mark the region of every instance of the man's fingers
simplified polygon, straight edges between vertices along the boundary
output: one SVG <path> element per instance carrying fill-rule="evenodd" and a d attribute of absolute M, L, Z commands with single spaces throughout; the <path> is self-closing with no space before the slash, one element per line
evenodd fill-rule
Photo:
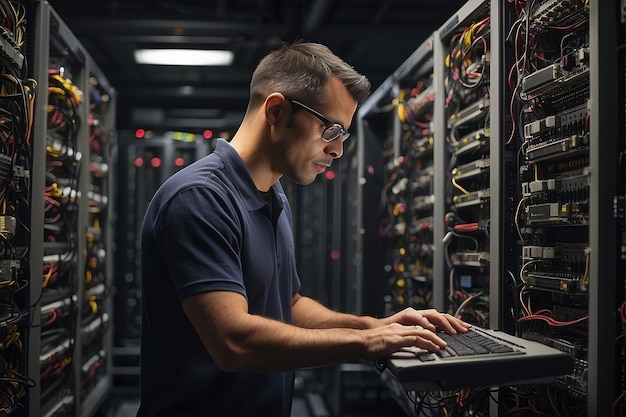
<path fill-rule="evenodd" d="M 428 350 L 438 350 L 447 346 L 447 343 L 442 339 L 435 333 L 427 329 L 420 329 L 418 333 L 415 337 L 414 346 L 416 346 Z"/>

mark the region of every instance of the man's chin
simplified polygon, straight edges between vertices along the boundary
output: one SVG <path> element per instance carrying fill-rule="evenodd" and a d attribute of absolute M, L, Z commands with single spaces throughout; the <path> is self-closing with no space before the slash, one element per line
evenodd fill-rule
<path fill-rule="evenodd" d="M 291 181 L 299 185 L 308 185 L 314 182 L 317 177 L 317 175 L 310 177 L 303 178 L 305 177 L 300 176 L 296 178 L 290 177 L 288 177 Z"/>

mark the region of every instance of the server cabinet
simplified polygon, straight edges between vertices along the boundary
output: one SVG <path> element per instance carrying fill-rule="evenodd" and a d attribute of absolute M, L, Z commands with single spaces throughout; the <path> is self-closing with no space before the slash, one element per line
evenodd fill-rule
<path fill-rule="evenodd" d="M 437 64 L 441 74 L 439 83 L 441 94 L 436 98 L 444 116 L 438 119 L 441 135 L 437 143 L 441 143 L 438 176 L 444 179 L 444 184 L 436 195 L 445 211 L 443 221 L 439 222 L 436 237 L 442 250 L 444 266 L 437 278 L 443 282 L 445 310 L 469 322 L 489 328 L 492 313 L 490 307 L 491 292 L 489 275 L 492 268 L 491 239 L 491 229 L 493 225 L 493 201 L 491 180 L 493 167 L 499 163 L 492 155 L 494 139 L 498 134 L 491 124 L 494 108 L 491 102 L 493 97 L 492 87 L 497 81 L 492 71 L 491 58 L 492 54 L 493 24 L 489 2 L 469 2 L 440 27 L 437 45 L 439 51 Z"/>
<path fill-rule="evenodd" d="M 441 209 L 435 205 L 434 101 L 436 81 L 433 75 L 433 38 L 425 41 L 371 96 L 358 111 L 357 125 L 360 137 L 357 152 L 356 176 L 352 182 L 355 186 L 356 215 L 353 235 L 357 241 L 354 247 L 356 264 L 358 312 L 373 315 L 390 314 L 408 306 L 423 308 L 433 306 L 434 246 L 434 227 L 436 212 Z"/>
<path fill-rule="evenodd" d="M 111 388 L 111 309 L 112 225 L 113 213 L 109 205 L 112 177 L 112 151 L 115 147 L 114 90 L 79 42 L 47 2 L 34 2 L 28 5 L 31 36 L 29 71 L 38 84 L 33 112 L 30 214 L 31 247 L 29 252 L 30 280 L 28 355 L 28 374 L 34 383 L 28 394 L 28 415 L 36 416 L 72 415 L 89 416 L 95 414 Z"/>
<path fill-rule="evenodd" d="M 0 6 L 1 35 L 0 41 L 0 249 L 0 408 L 5 415 L 19 412 L 26 407 L 29 391 L 37 382 L 29 373 L 29 295 L 30 274 L 29 251 L 34 238 L 31 232 L 31 215 L 30 208 L 32 188 L 30 177 L 32 170 L 31 154 L 33 137 L 32 130 L 32 114 L 38 82 L 28 74 L 28 59 L 25 46 L 27 28 L 25 24 L 26 8 L 21 5 L 14 6 L 7 1 L 1 1 Z M 39 264 L 34 269 L 39 273 Z"/>
<path fill-rule="evenodd" d="M 491 388 L 468 387 L 476 412 L 502 416 L 525 408 L 549 415 L 560 413 L 595 415 L 623 414 L 624 366 L 624 207 L 624 45 L 624 2 L 574 1 L 469 1 L 433 34 L 433 170 L 432 305 L 478 325 L 494 328 L 555 347 L 572 355 L 577 365 L 571 374 L 557 377 L 552 384 Z M 362 269 L 360 286 L 365 289 L 375 278 L 365 271 L 389 265 L 385 246 L 393 246 L 393 234 L 368 235 L 378 226 L 369 226 L 373 207 L 400 208 L 389 201 L 384 184 L 369 193 L 376 173 L 388 163 L 390 179 L 401 172 L 407 185 L 421 171 L 415 166 L 403 166 L 401 118 L 390 111 L 404 99 L 393 76 L 374 93 L 358 114 L 365 146 L 359 158 L 361 236 L 356 251 Z M 390 280 L 383 296 L 387 302 L 399 298 L 398 281 Z M 406 206 L 393 212 L 399 218 L 418 209 L 420 200 L 409 199 Z M 386 185 L 398 199 L 405 189 L 398 178 Z M 455 410 L 454 404 L 438 401 L 438 407 Z M 418 61 L 411 71 L 418 73 L 427 65 Z M 366 199 L 381 192 L 378 204 Z M 410 298 L 407 305 L 422 307 L 418 301 Z M 385 151 L 385 143 L 394 143 L 392 152 Z M 402 259 L 398 251 L 394 256 L 399 266 Z M 375 180 L 386 184 L 383 174 Z"/>

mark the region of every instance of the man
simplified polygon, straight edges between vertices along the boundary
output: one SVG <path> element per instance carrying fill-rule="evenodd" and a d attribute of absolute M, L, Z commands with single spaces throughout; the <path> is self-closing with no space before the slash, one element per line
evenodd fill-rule
<path fill-rule="evenodd" d="M 320 44 L 296 42 L 272 52 L 262 60 L 251 78 L 249 104 L 241 125 L 230 142 L 219 140 L 214 152 L 169 178 L 155 195 L 146 212 L 142 231 L 143 305 L 141 360 L 141 405 L 138 416 L 253 416 L 290 417 L 294 369 L 335 363 L 357 357 L 373 360 L 386 356 L 404 346 L 419 346 L 433 351 L 446 345 L 433 331 L 436 326 L 449 333 L 467 331 L 468 324 L 434 310 L 416 311 L 410 308 L 383 320 L 334 312 L 298 292 L 300 283 L 295 267 L 290 207 L 278 180 L 284 175 L 299 184 L 309 184 L 343 154 L 343 141 L 349 136 L 348 129 L 358 104 L 369 94 L 370 82 Z"/>

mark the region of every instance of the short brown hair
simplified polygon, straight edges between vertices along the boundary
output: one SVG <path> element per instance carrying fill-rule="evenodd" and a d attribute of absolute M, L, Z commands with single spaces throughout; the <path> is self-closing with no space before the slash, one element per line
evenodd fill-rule
<path fill-rule="evenodd" d="M 369 94 L 371 85 L 367 78 L 334 54 L 328 47 L 317 43 L 304 42 L 299 40 L 292 43 L 284 43 L 277 49 L 271 52 L 261 60 L 253 74 L 250 86 L 250 99 L 249 108 L 254 108 L 261 104 L 270 93 L 279 92 L 288 97 L 312 104 L 323 104 L 325 99 L 324 87 L 330 78 L 334 76 L 341 80 L 350 94 L 358 103 L 362 103 Z"/>

